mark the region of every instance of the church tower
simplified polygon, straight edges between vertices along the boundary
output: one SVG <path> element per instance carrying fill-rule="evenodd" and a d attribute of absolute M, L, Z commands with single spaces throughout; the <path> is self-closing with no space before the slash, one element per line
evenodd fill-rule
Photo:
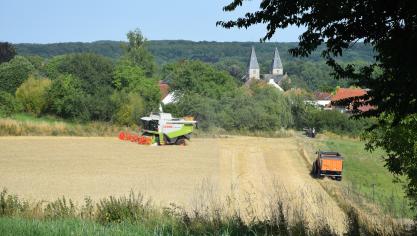
<path fill-rule="evenodd" d="M 274 58 L 273 59 L 271 69 L 271 74 L 274 75 L 283 75 L 283 68 L 280 56 L 277 48 L 275 48 Z"/>
<path fill-rule="evenodd" d="M 248 79 L 255 79 L 259 80 L 260 78 L 260 68 L 257 59 L 254 47 L 252 47 L 251 57 L 250 58 L 249 69 L 248 73 L 249 77 Z"/>

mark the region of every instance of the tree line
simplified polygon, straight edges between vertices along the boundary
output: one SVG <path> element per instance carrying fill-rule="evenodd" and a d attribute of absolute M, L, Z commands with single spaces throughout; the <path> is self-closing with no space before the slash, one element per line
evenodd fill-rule
<path fill-rule="evenodd" d="M 247 86 L 238 78 L 230 73 L 231 64 L 220 66 L 198 60 L 179 60 L 159 66 L 149 48 L 149 44 L 139 30 L 127 33 L 128 43 L 122 45 L 123 54 L 116 60 L 93 53 L 72 53 L 46 58 L 38 56 L 24 56 L 18 55 L 0 65 L 0 112 L 4 117 L 21 112 L 29 113 L 39 116 L 50 115 L 64 119 L 79 121 L 102 121 L 131 126 L 139 125 L 141 117 L 153 111 L 157 111 L 161 100 L 159 85 L 160 81 L 168 83 L 175 96 L 176 102 L 163 108 L 177 116 L 193 115 L 199 122 L 200 127 L 206 130 L 219 128 L 228 131 L 271 131 L 287 128 L 301 129 L 305 127 L 314 127 L 318 130 L 331 130 L 337 132 L 358 134 L 363 126 L 349 120 L 347 116 L 336 112 L 330 113 L 318 110 L 303 102 L 312 95 L 302 90 L 293 90 L 283 93 L 261 81 Z M 302 69 L 295 66 L 293 68 L 305 73 Z"/>

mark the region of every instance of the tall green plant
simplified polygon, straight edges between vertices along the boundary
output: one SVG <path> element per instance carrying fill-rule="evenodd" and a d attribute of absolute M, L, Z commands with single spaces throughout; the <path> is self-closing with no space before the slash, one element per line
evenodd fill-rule
<path fill-rule="evenodd" d="M 51 85 L 51 80 L 43 78 L 39 79 L 32 76 L 22 84 L 16 91 L 16 97 L 17 101 L 21 103 L 23 108 L 23 111 L 37 115 L 40 115 L 46 109 L 47 105 L 47 93 Z"/>

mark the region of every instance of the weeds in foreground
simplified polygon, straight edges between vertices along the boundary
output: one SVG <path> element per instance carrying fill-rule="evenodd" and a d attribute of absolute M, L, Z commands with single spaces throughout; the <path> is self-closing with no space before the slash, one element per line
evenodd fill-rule
<path fill-rule="evenodd" d="M 193 212 L 189 213 L 183 208 L 173 204 L 160 210 L 142 195 L 131 192 L 127 197 L 110 197 L 102 200 L 94 206 L 91 199 L 86 199 L 84 205 L 78 208 L 69 200 L 62 198 L 50 203 L 38 203 L 33 205 L 21 200 L 15 195 L 9 195 L 5 189 L 0 193 L 0 232 L 11 235 L 16 234 L 28 234 L 41 231 L 56 230 L 61 227 L 60 234 L 71 234 L 76 231 L 85 234 L 104 234 L 111 232 L 118 234 L 146 234 L 169 235 L 330 235 L 337 235 L 328 224 L 312 227 L 302 218 L 289 220 L 284 204 L 279 200 L 268 216 L 262 219 L 256 217 L 248 222 L 243 219 L 236 210 L 232 215 L 218 210 L 203 213 Z M 384 235 L 379 231 L 372 231 L 361 221 L 360 216 L 353 208 L 348 214 L 347 227 L 347 235 Z M 391 235 L 412 235 L 412 231 L 404 228 Z"/>

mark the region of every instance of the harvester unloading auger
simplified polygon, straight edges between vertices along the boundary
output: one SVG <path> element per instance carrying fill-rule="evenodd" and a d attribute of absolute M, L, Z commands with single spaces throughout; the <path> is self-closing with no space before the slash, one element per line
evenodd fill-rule
<path fill-rule="evenodd" d="M 186 144 L 186 140 L 190 140 L 193 130 L 194 126 L 197 122 L 191 117 L 181 118 L 173 118 L 170 113 L 163 113 L 162 111 L 158 113 L 151 113 L 149 117 L 141 117 L 143 131 L 141 135 L 128 133 L 129 132 L 120 132 L 119 139 L 131 141 L 140 144 L 153 145 L 151 144 L 160 145 L 165 145 L 169 144 L 184 145 Z"/>

